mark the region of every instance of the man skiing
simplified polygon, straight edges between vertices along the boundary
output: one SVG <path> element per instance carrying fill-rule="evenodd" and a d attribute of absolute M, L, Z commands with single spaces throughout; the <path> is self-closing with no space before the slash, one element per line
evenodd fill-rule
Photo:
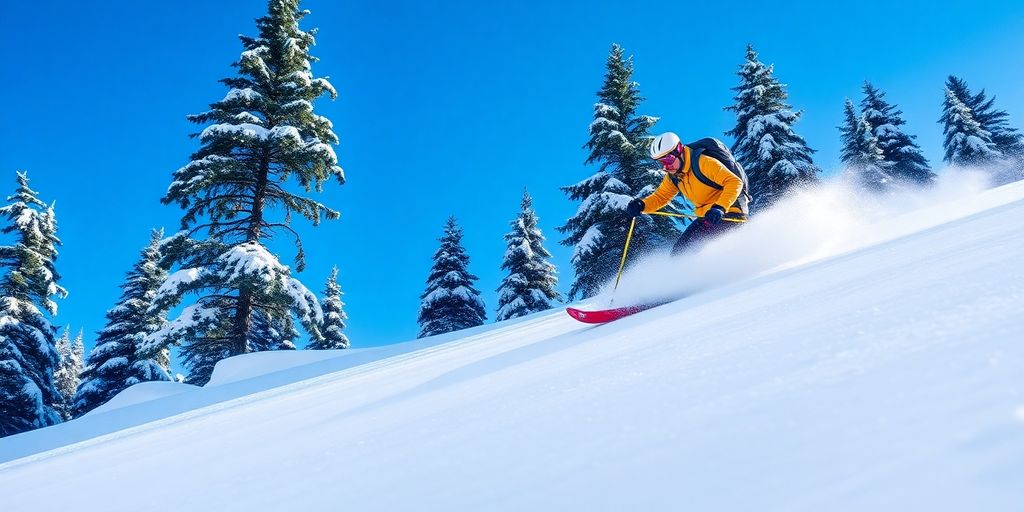
<path fill-rule="evenodd" d="M 672 132 L 667 132 L 655 137 L 650 148 L 650 156 L 661 164 L 666 174 L 657 189 L 649 197 L 633 199 L 626 207 L 626 214 L 631 218 L 643 213 L 653 213 L 668 205 L 679 192 L 693 204 L 697 217 L 683 232 L 672 248 L 671 254 L 676 255 L 696 249 L 720 234 L 746 221 L 748 217 L 748 206 L 750 199 L 745 172 L 721 142 L 712 138 L 706 138 L 687 145 L 682 144 L 678 136 Z"/>

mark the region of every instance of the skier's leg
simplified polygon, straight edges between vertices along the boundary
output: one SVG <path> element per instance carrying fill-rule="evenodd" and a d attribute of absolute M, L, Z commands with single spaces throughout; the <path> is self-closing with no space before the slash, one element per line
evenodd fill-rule
<path fill-rule="evenodd" d="M 706 237 L 708 223 L 701 219 L 696 219 L 688 225 L 674 245 L 671 251 L 671 255 L 675 256 L 698 249 Z"/>
<path fill-rule="evenodd" d="M 724 233 L 738 227 L 742 223 L 726 222 L 722 222 L 716 225 L 711 224 L 701 219 L 697 219 L 690 224 L 683 232 L 672 248 L 671 255 L 676 256 L 684 253 L 697 251 L 704 245 Z"/>

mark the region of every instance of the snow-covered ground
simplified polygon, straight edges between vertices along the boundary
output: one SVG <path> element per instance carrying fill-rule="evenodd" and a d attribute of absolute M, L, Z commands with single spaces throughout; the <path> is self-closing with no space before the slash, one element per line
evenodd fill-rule
<path fill-rule="evenodd" d="M 0 495 L 6 510 L 121 510 L 1023 510 L 1024 498 L 1024 183 L 969 194 L 966 179 L 925 196 L 894 197 L 877 206 L 857 203 L 840 186 L 799 197 L 696 256 L 672 261 L 655 257 L 626 275 L 615 300 L 687 292 L 688 297 L 605 326 L 584 326 L 557 311 L 434 338 L 379 348 L 329 353 L 255 354 L 223 362 L 206 388 L 136 387 L 102 410 L 69 423 L 0 440 Z"/>

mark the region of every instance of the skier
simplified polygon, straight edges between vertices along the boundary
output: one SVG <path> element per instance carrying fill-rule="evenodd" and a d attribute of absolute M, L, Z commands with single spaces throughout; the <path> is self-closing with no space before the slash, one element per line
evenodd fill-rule
<path fill-rule="evenodd" d="M 678 192 L 693 203 L 697 217 L 683 232 L 672 248 L 671 254 L 676 255 L 695 250 L 715 237 L 745 222 L 748 217 L 748 206 L 750 199 L 745 172 L 721 142 L 712 138 L 706 138 L 687 145 L 682 144 L 678 136 L 672 132 L 667 132 L 655 137 L 650 148 L 650 156 L 661 164 L 666 174 L 659 186 L 653 193 L 645 198 L 635 198 L 626 205 L 626 213 L 631 219 L 642 213 L 654 213 L 669 204 Z"/>

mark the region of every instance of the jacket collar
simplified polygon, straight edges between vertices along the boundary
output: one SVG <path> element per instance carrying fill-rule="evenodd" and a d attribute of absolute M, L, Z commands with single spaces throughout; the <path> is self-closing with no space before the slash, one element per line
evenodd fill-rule
<path fill-rule="evenodd" d="M 683 157 L 681 160 L 682 168 L 677 172 L 680 176 L 688 173 L 691 168 L 691 152 L 689 146 L 683 145 Z"/>

